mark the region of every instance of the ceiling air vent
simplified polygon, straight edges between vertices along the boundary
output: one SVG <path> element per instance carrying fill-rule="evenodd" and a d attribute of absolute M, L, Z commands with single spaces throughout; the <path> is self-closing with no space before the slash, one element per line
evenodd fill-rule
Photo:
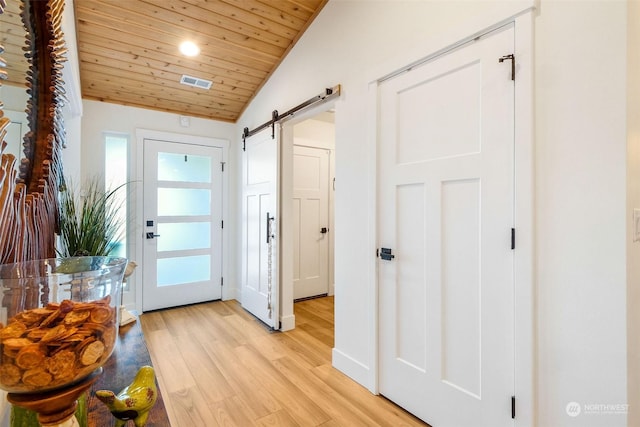
<path fill-rule="evenodd" d="M 211 85 L 212 85 L 212 81 L 202 79 L 190 76 L 184 75 L 183 74 L 179 83 L 194 87 L 201 88 L 206 90 L 210 89 Z"/>

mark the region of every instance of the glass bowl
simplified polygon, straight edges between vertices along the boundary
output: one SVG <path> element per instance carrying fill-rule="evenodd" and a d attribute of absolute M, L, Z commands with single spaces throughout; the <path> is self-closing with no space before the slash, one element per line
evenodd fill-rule
<path fill-rule="evenodd" d="M 106 362 L 113 350 L 118 331 L 120 295 L 124 271 L 127 264 L 127 258 L 87 256 L 88 257 L 56 258 L 0 265 L 0 388 L 13 393 L 39 393 L 65 387 L 86 377 Z"/>

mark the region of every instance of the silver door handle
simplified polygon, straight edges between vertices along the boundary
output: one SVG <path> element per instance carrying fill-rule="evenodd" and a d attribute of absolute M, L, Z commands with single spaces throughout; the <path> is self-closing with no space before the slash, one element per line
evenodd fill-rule
<path fill-rule="evenodd" d="M 266 212 L 266 242 L 268 245 L 270 241 L 274 236 L 272 230 L 272 224 L 275 218 L 276 217 L 270 216 L 270 212 Z"/>

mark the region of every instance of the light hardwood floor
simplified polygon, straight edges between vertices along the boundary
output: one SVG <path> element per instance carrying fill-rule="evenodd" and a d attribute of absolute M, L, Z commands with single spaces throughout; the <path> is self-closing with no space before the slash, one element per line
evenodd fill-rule
<path fill-rule="evenodd" d="M 173 427 L 228 426 L 324 426 L 428 426 L 384 398 L 374 395 L 335 369 L 331 367 L 331 350 L 333 346 L 333 297 L 327 297 L 295 303 L 296 329 L 288 332 L 272 332 L 242 308 L 236 301 L 213 302 L 142 314 L 140 320 L 169 416 Z"/>

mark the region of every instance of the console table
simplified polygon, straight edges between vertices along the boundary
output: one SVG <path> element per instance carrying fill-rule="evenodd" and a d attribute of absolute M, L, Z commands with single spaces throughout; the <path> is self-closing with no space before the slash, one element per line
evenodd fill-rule
<path fill-rule="evenodd" d="M 113 391 L 117 394 L 132 381 L 140 367 L 146 365 L 152 365 L 150 357 L 138 319 L 133 323 L 120 327 L 119 334 L 112 356 L 103 367 L 103 373 L 92 387 L 88 399 L 88 421 L 90 427 L 113 427 L 114 419 L 106 406 L 94 396 L 96 390 L 104 389 Z M 156 403 L 150 413 L 147 423 L 147 427 L 170 427 L 169 421 L 160 389 L 158 387 L 158 395 Z M 128 422 L 133 427 L 133 421 Z"/>

